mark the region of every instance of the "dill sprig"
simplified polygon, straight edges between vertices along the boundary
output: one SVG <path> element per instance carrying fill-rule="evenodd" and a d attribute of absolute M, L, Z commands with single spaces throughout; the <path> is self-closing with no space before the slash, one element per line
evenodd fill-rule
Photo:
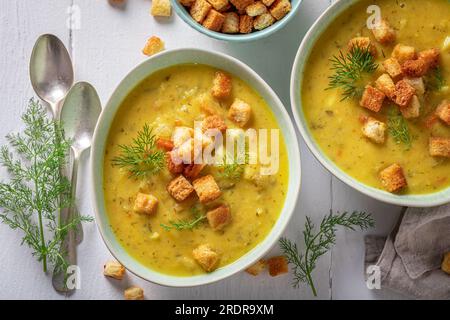
<path fill-rule="evenodd" d="M 169 231 L 173 229 L 180 231 L 185 230 L 192 230 L 200 225 L 200 223 L 204 221 L 206 219 L 206 215 L 200 211 L 196 206 L 192 207 L 191 210 L 195 217 L 193 220 L 187 220 L 169 221 L 169 225 L 161 224 L 159 225 L 167 231 Z"/>
<path fill-rule="evenodd" d="M 244 172 L 245 168 L 245 164 L 247 164 L 249 160 L 249 156 L 246 152 L 245 159 L 245 163 L 239 163 L 238 161 L 238 157 L 234 157 L 233 162 L 229 163 L 228 164 L 226 160 L 227 158 L 225 155 L 221 164 L 217 165 L 217 166 L 219 170 L 219 177 L 221 178 L 233 180 L 235 181 L 240 179 L 242 176 Z"/>
<path fill-rule="evenodd" d="M 301 283 L 305 283 L 309 285 L 314 295 L 317 296 L 317 292 L 312 277 L 312 273 L 316 266 L 317 259 L 329 251 L 336 240 L 336 227 L 341 226 L 351 230 L 359 229 L 364 230 L 374 226 L 374 221 L 370 214 L 356 211 L 350 214 L 345 212 L 339 215 L 329 215 L 323 218 L 318 231 L 315 231 L 315 226 L 309 217 L 306 217 L 305 229 L 303 232 L 303 236 L 305 247 L 304 253 L 299 251 L 297 245 L 291 241 L 285 238 L 280 239 L 280 246 L 289 263 L 294 266 L 294 274 L 293 287 L 298 287 Z"/>
<path fill-rule="evenodd" d="M 130 173 L 131 176 L 135 178 L 144 178 L 157 173 L 164 167 L 164 153 L 156 147 L 155 135 L 152 133 L 152 129 L 146 123 L 142 130 L 137 132 L 137 137 L 134 138 L 131 145 L 120 145 L 121 155 L 112 159 L 112 164 L 122 168 L 126 168 Z"/>
<path fill-rule="evenodd" d="M 393 137 L 397 144 L 401 144 L 402 143 L 406 145 L 407 149 L 410 149 L 412 144 L 412 140 L 407 122 L 406 121 L 399 110 L 394 106 L 388 110 L 388 116 L 388 122 L 387 122 L 389 134 Z"/>
<path fill-rule="evenodd" d="M 38 101 L 31 99 L 28 108 L 21 118 L 26 127 L 22 133 L 10 134 L 6 137 L 10 145 L 1 147 L 0 158 L 0 164 L 8 170 L 9 176 L 9 182 L 0 182 L 0 220 L 14 230 L 21 230 L 23 234 L 22 243 L 32 248 L 32 253 L 43 266 L 43 271 L 46 272 L 50 263 L 57 270 L 66 270 L 67 266 L 64 253 L 60 252 L 62 244 L 69 230 L 74 230 L 79 223 L 85 221 L 92 221 L 92 218 L 77 215 L 66 222 L 58 221 L 57 212 L 69 206 L 72 202 L 69 181 L 60 172 L 60 168 L 65 162 L 70 142 L 64 138 L 60 125 L 56 122 L 48 120 L 45 110 Z"/>
<path fill-rule="evenodd" d="M 424 77 L 425 85 L 428 91 L 439 91 L 446 85 L 446 81 L 443 74 L 442 67 L 438 66 L 428 75 Z"/>
<path fill-rule="evenodd" d="M 362 49 L 358 47 L 355 47 L 345 55 L 341 50 L 338 55 L 334 55 L 330 60 L 332 64 L 331 70 L 335 73 L 329 77 L 329 87 L 325 90 L 340 88 L 343 90 L 343 97 L 341 101 L 354 98 L 362 95 L 364 88 L 360 83 L 364 76 L 365 75 L 371 74 L 376 71 L 378 67 L 373 56 L 370 52 L 369 48 Z"/>

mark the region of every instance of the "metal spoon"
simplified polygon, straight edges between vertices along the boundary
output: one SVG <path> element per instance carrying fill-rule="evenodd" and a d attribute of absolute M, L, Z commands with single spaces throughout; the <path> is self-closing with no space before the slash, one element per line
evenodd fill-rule
<path fill-rule="evenodd" d="M 79 160 L 84 151 L 90 148 L 94 132 L 98 118 L 101 112 L 101 103 L 96 91 L 89 83 L 84 82 L 80 82 L 75 84 L 66 97 L 61 112 L 61 120 L 63 125 L 66 138 L 72 140 L 71 151 L 73 160 L 71 182 L 72 199 L 76 200 L 76 192 Z M 62 247 L 62 254 L 67 254 L 67 261 L 69 265 L 76 265 L 76 256 L 75 233 L 72 229 L 69 233 Z M 61 292 L 68 292 L 73 290 L 73 288 L 68 288 L 65 282 L 66 278 L 65 269 L 62 273 L 54 273 L 52 282 L 55 289 Z M 73 204 L 69 207 L 68 214 L 69 219 L 73 218 L 75 214 L 75 205 Z"/>

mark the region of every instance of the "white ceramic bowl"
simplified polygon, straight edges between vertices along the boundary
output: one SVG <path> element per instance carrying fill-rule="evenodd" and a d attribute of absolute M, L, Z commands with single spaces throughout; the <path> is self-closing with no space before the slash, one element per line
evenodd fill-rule
<path fill-rule="evenodd" d="M 202 285 L 214 282 L 230 276 L 250 266 L 263 256 L 278 240 L 288 223 L 293 213 L 299 193 L 301 176 L 300 171 L 300 157 L 297 139 L 293 125 L 285 108 L 273 90 L 253 70 L 243 63 L 227 55 L 196 49 L 182 49 L 163 52 L 154 56 L 138 66 L 127 75 L 115 90 L 106 106 L 103 110 L 96 129 L 91 154 L 91 174 L 96 222 L 105 243 L 110 251 L 129 271 L 146 280 L 166 286 L 183 287 Z M 208 65 L 225 70 L 250 84 L 265 100 L 271 108 L 277 120 L 286 143 L 289 162 L 289 180 L 286 200 L 279 218 L 275 225 L 266 238 L 252 250 L 238 260 L 211 273 L 188 277 L 180 277 L 163 274 L 155 271 L 143 265 L 127 253 L 118 241 L 109 225 L 105 207 L 103 189 L 103 165 L 105 145 L 110 127 L 119 108 L 126 97 L 139 83 L 158 70 L 184 63 L 195 63 Z"/>
<path fill-rule="evenodd" d="M 367 185 L 357 180 L 350 176 L 341 169 L 322 151 L 320 147 L 314 139 L 309 129 L 303 110 L 301 98 L 301 91 L 303 80 L 304 69 L 314 46 L 319 38 L 328 27 L 339 15 L 360 0 L 348 0 L 346 1 L 338 1 L 324 12 L 311 28 L 305 36 L 298 50 L 292 71 L 291 78 L 291 86 L 290 91 L 292 108 L 295 119 L 303 138 L 311 151 L 321 164 L 335 176 L 342 181 L 353 188 L 375 199 L 395 205 L 417 207 L 431 207 L 445 204 L 450 202 L 450 188 L 435 193 L 423 195 L 399 195 L 390 193 Z"/>

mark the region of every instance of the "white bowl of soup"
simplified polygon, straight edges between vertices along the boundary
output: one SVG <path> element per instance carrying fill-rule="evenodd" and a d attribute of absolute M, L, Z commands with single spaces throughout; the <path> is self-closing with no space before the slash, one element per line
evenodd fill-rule
<path fill-rule="evenodd" d="M 104 241 L 111 252 L 128 270 L 142 278 L 163 285 L 181 287 L 201 285 L 224 279 L 254 264 L 277 242 L 293 213 L 300 187 L 300 155 L 294 127 L 283 105 L 270 86 L 245 64 L 227 55 L 195 49 L 181 49 L 158 54 L 141 64 L 128 74 L 115 90 L 101 115 L 95 134 L 92 152 L 92 178 L 95 203 L 96 221 Z"/>
<path fill-rule="evenodd" d="M 311 151 L 324 167 L 348 185 L 373 198 L 392 204 L 417 207 L 432 207 L 450 202 L 450 19 L 450 2 L 443 0 L 422 1 L 418 0 L 380 1 L 353 0 L 336 2 L 316 22 L 305 37 L 298 51 L 291 76 L 291 102 L 296 121 L 303 137 Z"/>

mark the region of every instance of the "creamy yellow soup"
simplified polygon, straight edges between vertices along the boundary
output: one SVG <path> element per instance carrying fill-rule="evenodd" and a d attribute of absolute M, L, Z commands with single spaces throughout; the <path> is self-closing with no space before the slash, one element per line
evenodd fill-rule
<path fill-rule="evenodd" d="M 383 73 L 381 63 L 390 56 L 394 46 L 399 43 L 415 47 L 417 51 L 433 48 L 442 48 L 446 37 L 450 36 L 450 2 L 446 0 L 402 0 L 398 1 L 386 0 L 371 0 L 360 2 L 343 13 L 325 32 L 313 49 L 306 66 L 304 82 L 301 91 L 304 112 L 311 133 L 325 154 L 343 170 L 356 179 L 375 188 L 383 188 L 379 176 L 380 171 L 394 163 L 400 164 L 404 170 L 408 185 L 402 192 L 406 194 L 423 194 L 432 193 L 448 187 L 450 183 L 450 163 L 448 159 L 432 157 L 429 153 L 428 146 L 430 136 L 450 137 L 450 128 L 438 120 L 430 129 L 426 124 L 427 120 L 441 101 L 450 98 L 450 56 L 449 51 L 441 52 L 441 64 L 442 76 L 446 84 L 440 91 L 431 91 L 426 94 L 420 117 L 413 120 L 407 120 L 413 144 L 409 149 L 403 144 L 397 143 L 389 133 L 385 144 L 375 144 L 361 134 L 361 116 L 372 116 L 386 123 L 389 106 L 385 104 L 379 114 L 360 107 L 358 98 L 342 101 L 342 93 L 340 89 L 325 90 L 329 83 L 328 77 L 332 75 L 330 58 L 334 55 L 338 55 L 339 50 L 346 51 L 348 41 L 357 36 L 369 37 L 377 47 L 379 52 L 377 62 L 380 66 L 369 81 L 374 81 Z M 378 5 L 381 9 L 381 15 L 396 29 L 397 39 L 393 45 L 383 46 L 377 43 L 372 33 L 365 25 L 369 16 L 366 12 L 368 5 Z"/>
<path fill-rule="evenodd" d="M 149 124 L 156 136 L 170 139 L 173 129 L 177 126 L 186 126 L 193 127 L 194 121 L 203 119 L 205 110 L 221 115 L 229 128 L 237 128 L 227 117 L 228 108 L 235 98 L 244 99 L 252 108 L 252 118 L 247 128 L 278 129 L 278 124 L 268 105 L 250 86 L 236 77 L 232 77 L 233 87 L 231 97 L 223 102 L 215 99 L 210 95 L 212 83 L 216 70 L 208 66 L 198 65 L 181 65 L 157 72 L 136 87 L 123 103 L 112 125 L 107 142 L 104 160 L 104 186 L 105 202 L 110 225 L 116 236 L 127 252 L 144 265 L 161 273 L 180 276 L 190 276 L 204 273 L 203 269 L 194 261 L 192 250 L 202 244 L 209 244 L 219 254 L 220 260 L 219 267 L 226 266 L 246 254 L 266 237 L 276 222 L 284 203 L 288 179 L 288 160 L 285 146 L 280 131 L 280 162 L 279 171 L 272 176 L 267 176 L 261 181 L 248 180 L 245 174 L 237 181 L 230 181 L 219 176 L 217 167 L 209 166 L 202 171 L 201 176 L 212 173 L 223 193 L 215 202 L 199 206 L 196 196 L 178 204 L 168 193 L 166 187 L 174 176 L 165 168 L 156 175 L 140 180 L 130 178 L 127 171 L 112 165 L 112 159 L 120 154 L 119 145 L 129 145 L 145 124 Z M 204 212 L 220 203 L 228 204 L 231 210 L 232 222 L 223 231 L 213 231 L 206 220 L 193 230 L 167 230 L 160 225 L 170 225 L 171 221 L 192 221 L 195 217 L 192 207 Z M 156 214 L 152 216 L 138 214 L 133 211 L 133 204 L 138 192 L 151 194 L 158 198 L 159 202 Z"/>

